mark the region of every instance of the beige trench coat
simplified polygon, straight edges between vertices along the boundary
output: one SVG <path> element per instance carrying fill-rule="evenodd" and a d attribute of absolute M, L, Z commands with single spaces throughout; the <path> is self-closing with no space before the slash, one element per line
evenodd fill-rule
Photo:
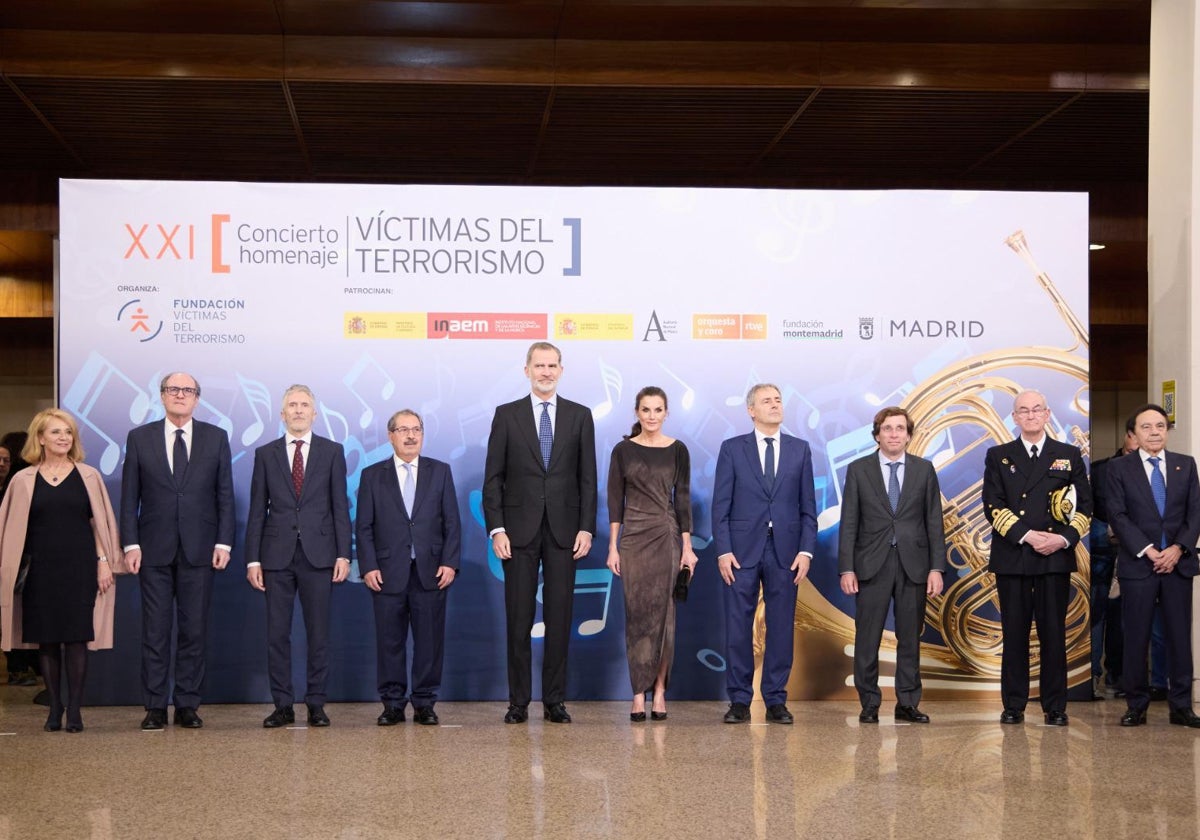
<path fill-rule="evenodd" d="M 30 507 L 37 471 L 37 466 L 30 466 L 13 476 L 0 508 L 0 646 L 4 650 L 37 647 L 22 640 L 22 597 L 13 593 L 17 573 L 24 548 Z M 76 463 L 76 467 L 84 481 L 92 511 L 92 527 L 95 535 L 97 556 L 107 556 L 113 574 L 124 574 L 126 570 L 115 515 L 101 475 L 97 470 L 83 463 Z M 95 639 L 87 646 L 93 650 L 112 648 L 116 587 L 112 586 L 107 593 L 97 593 L 93 617 Z"/>

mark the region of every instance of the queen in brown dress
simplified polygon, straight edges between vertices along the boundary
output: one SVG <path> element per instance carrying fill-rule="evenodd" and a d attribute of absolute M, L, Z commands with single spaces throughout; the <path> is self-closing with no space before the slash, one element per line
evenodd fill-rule
<path fill-rule="evenodd" d="M 47 409 L 34 416 L 22 455 L 32 465 L 15 474 L 0 506 L 0 635 L 5 651 L 37 645 L 43 674 L 50 697 L 50 712 L 44 728 L 48 731 L 62 730 L 65 711 L 67 732 L 82 732 L 81 706 L 87 665 L 87 648 L 111 648 L 115 594 L 113 573 L 125 571 L 114 513 L 100 473 L 82 462 L 83 456 L 74 419 L 59 409 Z M 66 672 L 66 690 L 62 691 L 62 672 Z"/>
<path fill-rule="evenodd" d="M 613 448 L 608 477 L 608 503 L 611 525 L 607 567 L 623 581 L 627 654 L 633 697 L 630 717 L 633 722 L 645 721 L 645 692 L 653 691 L 651 718 L 659 721 L 667 718 L 665 695 L 673 653 L 675 626 L 674 582 L 680 569 L 694 570 L 697 558 L 691 546 L 690 461 L 687 446 L 661 432 L 668 413 L 667 396 L 662 389 L 650 385 L 638 393 L 635 404 L 636 421 L 629 435 Z"/>

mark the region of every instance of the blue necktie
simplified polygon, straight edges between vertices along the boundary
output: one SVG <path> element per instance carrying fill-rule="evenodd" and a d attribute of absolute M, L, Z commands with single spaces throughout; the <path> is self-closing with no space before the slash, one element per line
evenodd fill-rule
<path fill-rule="evenodd" d="M 890 505 L 893 513 L 897 512 L 901 489 L 898 479 L 898 470 L 902 463 L 898 461 L 887 463 L 890 471 L 887 493 Z"/>
<path fill-rule="evenodd" d="M 548 470 L 551 454 L 553 435 L 551 422 L 548 410 L 550 403 L 546 401 L 541 402 L 542 410 L 539 422 L 539 439 L 544 469 Z"/>
<path fill-rule="evenodd" d="M 1151 489 L 1155 504 L 1160 516 L 1165 517 L 1166 497 L 1166 489 L 1165 480 L 1159 469 L 1159 465 L 1161 461 L 1160 457 L 1154 456 L 1147 459 L 1153 468 L 1150 476 Z M 1165 531 L 1160 537 L 1160 548 L 1166 548 L 1166 536 Z"/>
<path fill-rule="evenodd" d="M 186 444 L 184 440 L 184 429 L 175 429 L 176 438 L 173 446 L 172 470 L 174 479 L 177 486 L 182 485 L 188 464 L 188 458 Z"/>
<path fill-rule="evenodd" d="M 412 520 L 413 514 L 415 491 L 415 482 L 413 474 L 413 465 L 410 463 L 402 463 L 405 473 L 405 478 L 401 489 L 404 502 L 410 521 Z M 410 544 L 410 555 L 411 559 L 415 559 L 415 544 Z"/>
<path fill-rule="evenodd" d="M 764 475 L 768 486 L 773 486 L 776 475 L 776 466 L 774 445 L 774 440 L 771 436 L 765 438 L 766 449 L 764 459 Z"/>

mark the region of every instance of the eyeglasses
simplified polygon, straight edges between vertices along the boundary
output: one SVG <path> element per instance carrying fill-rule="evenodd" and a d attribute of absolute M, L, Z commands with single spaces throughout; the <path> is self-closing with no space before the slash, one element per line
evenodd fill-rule
<path fill-rule="evenodd" d="M 1025 407 L 1014 410 L 1014 414 L 1021 417 L 1037 416 L 1047 412 L 1047 408 L 1043 406 L 1036 406 L 1029 408 Z"/>
<path fill-rule="evenodd" d="M 198 396 L 200 392 L 198 388 L 191 387 L 171 386 L 164 386 L 161 390 L 161 392 L 170 396 Z"/>
<path fill-rule="evenodd" d="M 423 428 L 420 426 L 398 426 L 400 427 L 395 427 L 390 430 L 393 433 L 399 433 L 402 435 L 415 434 L 419 434 L 423 432 Z"/>

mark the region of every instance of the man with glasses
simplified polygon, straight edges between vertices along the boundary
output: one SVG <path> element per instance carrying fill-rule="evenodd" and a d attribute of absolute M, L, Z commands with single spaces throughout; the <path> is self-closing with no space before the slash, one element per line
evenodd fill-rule
<path fill-rule="evenodd" d="M 1123 679 L 1128 709 L 1119 722 L 1128 727 L 1144 725 L 1150 699 L 1146 663 L 1152 623 L 1157 604 L 1161 609 L 1167 651 L 1169 723 L 1199 729 L 1200 719 L 1192 708 L 1193 665 L 1191 645 L 1194 579 L 1200 571 L 1196 550 L 1200 532 L 1200 485 L 1194 458 L 1165 449 L 1171 421 L 1161 406 L 1148 404 L 1136 411 L 1134 423 L 1137 450 L 1110 463 L 1107 476 L 1108 514 L 1119 545 L 1117 572 L 1121 587 L 1124 652 Z"/>
<path fill-rule="evenodd" d="M 230 446 L 226 433 L 215 425 L 192 419 L 200 397 L 200 384 L 189 374 L 175 371 L 164 378 L 159 389 L 167 418 L 135 428 L 128 434 L 122 478 L 120 531 L 128 567 L 139 576 L 142 599 L 142 675 L 146 715 L 141 724 L 142 730 L 161 730 L 165 726 L 168 701 L 172 624 L 178 624 L 174 664 L 174 724 L 187 728 L 202 728 L 203 722 L 198 713 L 205 670 L 205 647 L 214 571 L 224 569 L 229 561 L 235 526 Z"/>
<path fill-rule="evenodd" d="M 248 583 L 266 595 L 268 676 L 275 710 L 263 720 L 263 728 L 280 728 L 294 723 L 291 636 L 295 600 L 299 596 L 307 637 L 307 677 L 305 698 L 308 726 L 323 727 L 331 725 L 325 710 L 331 597 L 333 584 L 345 581 L 350 569 L 351 530 L 344 446 L 311 431 L 316 415 L 315 397 L 306 385 L 291 385 L 284 394 L 281 414 L 287 434 L 258 448 L 255 453 L 245 544 Z"/>
<path fill-rule="evenodd" d="M 1036 620 L 1040 649 L 1039 695 L 1047 726 L 1067 726 L 1067 671 L 1065 624 L 1071 588 L 1070 575 L 1076 568 L 1075 547 L 1088 533 L 1093 501 L 1080 449 L 1050 438 L 1045 430 L 1050 415 L 1043 395 L 1030 389 L 1016 395 L 1012 416 L 1021 433 L 1016 440 L 991 448 L 986 452 L 982 496 L 986 514 L 992 526 L 989 570 L 995 575 L 1003 638 L 1001 668 L 1002 724 L 1022 724 L 1029 693 L 1031 620 Z"/>
<path fill-rule="evenodd" d="M 434 708 L 442 675 L 447 588 L 452 584 L 460 567 L 461 529 L 456 493 L 449 464 L 421 455 L 424 428 L 417 412 L 404 408 L 388 419 L 388 433 L 395 455 L 362 471 L 356 511 L 357 556 L 364 583 L 371 590 L 376 629 L 378 689 L 384 709 L 377 719 L 379 726 L 392 726 L 405 720 L 405 707 L 411 699 L 416 724 L 434 726 L 440 722 Z M 413 638 L 412 679 L 408 678 L 406 647 L 410 625 Z"/>

